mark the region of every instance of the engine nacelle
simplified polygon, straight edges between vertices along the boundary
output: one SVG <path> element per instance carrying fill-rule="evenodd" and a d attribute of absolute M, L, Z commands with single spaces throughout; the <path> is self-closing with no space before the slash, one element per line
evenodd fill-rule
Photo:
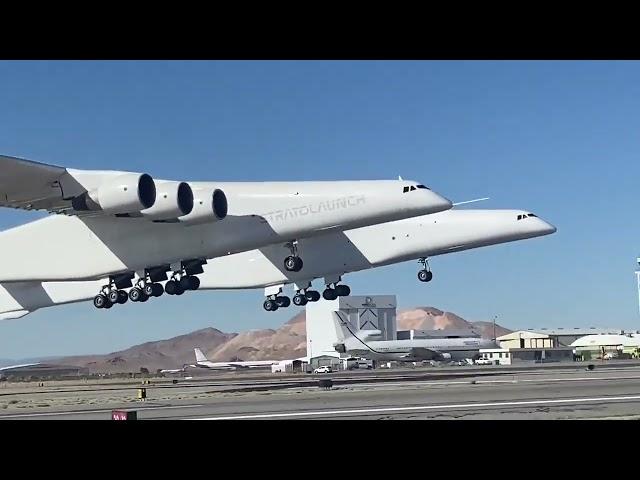
<path fill-rule="evenodd" d="M 153 220 L 168 220 L 177 218 L 191 213 L 194 206 L 194 197 L 192 189 L 186 182 L 164 181 L 156 181 L 156 201 L 152 207 L 141 211 L 142 215 Z"/>
<path fill-rule="evenodd" d="M 226 217 L 228 210 L 228 204 L 226 195 L 222 190 L 213 188 L 209 189 L 195 189 L 194 194 L 193 209 L 189 214 L 179 217 L 179 221 L 189 225 L 194 225 L 214 222 L 222 220 Z"/>
<path fill-rule="evenodd" d="M 156 203 L 156 188 L 155 183 L 150 175 L 146 174 L 127 173 L 115 176 L 106 180 L 96 189 L 88 192 L 73 199 L 72 204 L 73 208 L 78 211 L 89 210 L 96 210 L 112 214 L 124 214 L 136 212 L 150 208 Z"/>

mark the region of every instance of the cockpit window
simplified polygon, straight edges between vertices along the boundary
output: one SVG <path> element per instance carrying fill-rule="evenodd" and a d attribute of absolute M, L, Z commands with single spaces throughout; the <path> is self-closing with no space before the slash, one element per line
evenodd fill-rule
<path fill-rule="evenodd" d="M 410 191 L 415 191 L 416 189 L 416 187 L 415 186 L 411 186 L 410 189 Z"/>
<path fill-rule="evenodd" d="M 420 185 L 412 186 L 414 185 L 410 186 L 407 186 L 403 187 L 403 193 L 406 193 L 410 191 L 414 191 L 418 189 L 430 189 L 424 185 Z"/>
<path fill-rule="evenodd" d="M 405 193 L 409 192 L 409 187 L 407 186 L 406 185 L 403 189 L 403 193 Z"/>
<path fill-rule="evenodd" d="M 518 215 L 517 220 L 519 220 L 530 217 L 537 217 L 537 215 L 530 213 L 526 214 L 524 214 Z"/>
<path fill-rule="evenodd" d="M 536 217 L 538 216 L 532 213 L 529 213 L 528 216 L 531 217 Z"/>
<path fill-rule="evenodd" d="M 424 185 L 417 185 L 417 188 L 420 189 L 430 189 Z"/>
<path fill-rule="evenodd" d="M 517 218 L 517 220 L 521 220 L 523 217 L 523 215 L 518 215 Z"/>

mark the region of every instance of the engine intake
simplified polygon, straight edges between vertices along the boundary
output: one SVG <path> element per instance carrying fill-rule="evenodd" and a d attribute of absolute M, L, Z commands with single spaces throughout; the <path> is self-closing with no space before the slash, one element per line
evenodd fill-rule
<path fill-rule="evenodd" d="M 194 206 L 194 196 L 191 187 L 186 182 L 162 181 L 156 181 L 157 192 L 155 204 L 151 207 L 142 211 L 142 215 L 153 220 L 168 220 L 177 218 L 191 213 Z"/>
<path fill-rule="evenodd" d="M 215 222 L 223 219 L 227 216 L 228 210 L 228 202 L 225 193 L 219 189 L 196 189 L 194 193 L 193 207 L 190 213 L 183 216 L 179 217 L 179 221 L 189 225 L 194 225 Z"/>
<path fill-rule="evenodd" d="M 156 200 L 156 184 L 150 175 L 132 173 L 115 176 L 105 181 L 96 189 L 72 199 L 72 205 L 74 209 L 79 211 L 90 210 L 100 210 L 112 214 L 124 214 L 136 212 L 152 207 Z"/>

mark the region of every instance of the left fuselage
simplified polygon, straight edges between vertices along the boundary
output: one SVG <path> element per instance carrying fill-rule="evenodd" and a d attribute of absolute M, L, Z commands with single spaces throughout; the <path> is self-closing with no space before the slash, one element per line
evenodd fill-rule
<path fill-rule="evenodd" d="M 299 284 L 328 275 L 339 275 L 418 258 L 438 255 L 551 234 L 556 229 L 538 217 L 521 218 L 527 213 L 519 210 L 451 210 L 441 213 L 340 232 L 331 233 L 301 241 L 299 247 L 306 268 L 300 272 L 286 272 L 281 263 L 283 246 L 275 245 L 210 260 L 199 277 L 201 281 L 200 289 L 248 289 L 295 283 Z M 0 313 L 16 312 L 15 316 L 47 306 L 93 299 L 104 280 L 83 282 L 34 282 L 6 283 L 0 285 Z"/>

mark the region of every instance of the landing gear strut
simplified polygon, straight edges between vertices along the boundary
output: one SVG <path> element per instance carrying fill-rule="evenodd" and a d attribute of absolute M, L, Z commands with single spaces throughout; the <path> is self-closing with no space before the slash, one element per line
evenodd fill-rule
<path fill-rule="evenodd" d="M 291 250 L 291 255 L 286 257 L 284 261 L 284 266 L 287 271 L 298 272 L 303 268 L 303 263 L 302 259 L 298 256 L 297 247 L 297 241 L 293 241 L 286 244 L 286 246 Z"/>
<path fill-rule="evenodd" d="M 419 263 L 423 266 L 423 269 L 418 272 L 418 277 L 419 281 L 424 282 L 428 282 L 432 280 L 433 276 L 428 263 L 428 259 L 425 257 L 423 257 L 419 259 Z"/>

